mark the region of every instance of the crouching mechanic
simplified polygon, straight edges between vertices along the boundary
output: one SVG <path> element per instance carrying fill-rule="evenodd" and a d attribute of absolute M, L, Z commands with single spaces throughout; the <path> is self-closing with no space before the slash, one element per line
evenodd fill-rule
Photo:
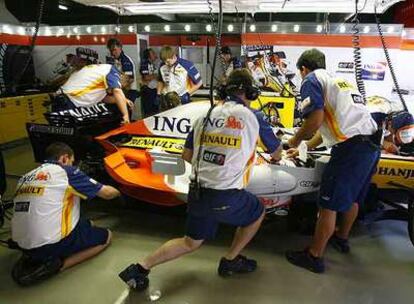
<path fill-rule="evenodd" d="M 82 107 L 91 107 L 101 102 L 115 104 L 121 113 L 123 123 L 129 123 L 130 121 L 127 107 L 133 108 L 134 104 L 131 100 L 127 99 L 124 94 L 122 88 L 129 88 L 129 79 L 127 75 L 121 74 L 115 66 L 108 64 L 98 64 L 96 65 L 88 65 L 78 71 L 74 72 L 56 94 L 60 97 L 64 99 L 64 107 L 60 110 L 67 110 Z"/>
<path fill-rule="evenodd" d="M 15 207 L 11 226 L 12 238 L 23 251 L 23 256 L 14 267 L 12 274 L 15 281 L 22 285 L 29 285 L 37 282 L 84 261 L 96 255 L 102 251 L 111 243 L 111 232 L 107 229 L 94 227 L 89 220 L 80 218 L 80 199 L 91 199 L 97 196 L 109 200 L 121 195 L 119 191 L 111 186 L 103 185 L 90 178 L 73 165 L 74 159 L 74 152 L 67 144 L 57 142 L 50 145 L 46 151 L 47 160 L 44 164 L 23 176 L 18 184 L 14 201 Z"/>
<path fill-rule="evenodd" d="M 235 70 L 229 77 L 227 90 L 228 96 L 226 100 L 213 109 L 207 120 L 203 117 L 197 120 L 187 138 L 183 155 L 184 160 L 192 163 L 193 173 L 190 179 L 199 181 L 199 192 L 190 186 L 188 198 L 188 211 L 186 232 L 184 237 L 170 240 L 155 251 L 138 264 L 132 264 L 119 274 L 120 278 L 129 285 L 137 289 L 145 289 L 148 284 L 148 274 L 153 267 L 162 263 L 178 258 L 199 248 L 205 240 L 214 239 L 219 223 L 226 223 L 238 227 L 229 251 L 221 258 L 218 268 L 218 274 L 225 277 L 237 273 L 245 273 L 254 271 L 257 266 L 256 260 L 245 258 L 240 253 L 258 231 L 265 214 L 264 207 L 254 195 L 244 190 L 249 180 L 255 160 L 256 144 L 259 139 L 263 142 L 267 150 L 275 160 L 280 160 L 281 145 L 270 127 L 265 121 L 260 113 L 256 113 L 249 109 L 250 102 L 258 97 L 259 90 L 253 86 L 253 79 L 248 70 Z M 207 122 L 204 130 L 203 121 Z M 203 138 L 201 143 L 196 139 Z M 215 120 L 223 122 L 215 124 Z"/>
<path fill-rule="evenodd" d="M 290 146 L 296 148 L 304 140 L 313 137 L 307 144 L 309 149 L 315 148 L 323 142 L 326 146 L 331 147 L 331 157 L 323 173 L 321 184 L 319 202 L 320 210 L 312 243 L 308 248 L 302 251 L 290 251 L 286 253 L 287 260 L 291 263 L 317 273 L 322 273 L 326 268 L 322 257 L 328 241 L 338 250 L 343 253 L 348 253 L 350 249 L 348 239 L 351 228 L 358 214 L 358 204 L 363 202 L 367 192 L 371 178 L 374 173 L 380 155 L 379 142 L 373 142 L 373 138 L 377 138 L 377 125 L 373 119 L 360 94 L 350 84 L 343 80 L 332 78 L 325 69 L 325 55 L 317 49 L 311 49 L 303 53 L 298 60 L 297 66 L 303 79 L 301 87 L 302 105 L 304 124 L 289 141 Z M 335 229 L 337 212 L 343 213 L 342 220 L 337 231 Z"/>

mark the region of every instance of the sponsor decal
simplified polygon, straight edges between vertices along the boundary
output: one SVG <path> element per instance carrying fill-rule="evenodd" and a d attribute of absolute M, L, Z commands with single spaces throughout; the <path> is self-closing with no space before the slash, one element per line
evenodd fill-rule
<path fill-rule="evenodd" d="M 414 178 L 414 170 L 412 169 L 408 169 L 394 168 L 378 167 L 376 173 L 379 175 L 388 176 L 401 177 L 405 179 Z"/>
<path fill-rule="evenodd" d="M 26 186 L 21 188 L 17 191 L 17 195 L 23 195 L 25 194 L 38 196 L 42 196 L 44 193 L 45 188 L 44 187 L 32 186 Z"/>
<path fill-rule="evenodd" d="M 351 94 L 352 100 L 353 98 L 354 103 L 359 104 L 365 105 L 364 99 L 363 99 L 361 95 L 355 94 Z"/>
<path fill-rule="evenodd" d="M 225 162 L 225 159 L 226 155 L 209 151 L 204 151 L 203 156 L 203 160 L 207 162 L 221 166 L 223 166 Z"/>
<path fill-rule="evenodd" d="M 87 118 L 99 116 L 102 116 L 111 114 L 111 112 L 109 111 L 104 103 L 98 103 L 98 104 L 88 107 L 80 107 L 68 110 L 58 111 L 60 112 L 54 112 L 53 115 L 61 116 L 65 116 L 69 115 L 76 118 L 80 120 Z"/>
<path fill-rule="evenodd" d="M 148 137 L 143 137 L 133 136 L 131 140 L 127 143 L 120 145 L 123 147 L 128 147 L 142 149 L 152 149 L 156 147 L 160 148 L 164 151 L 174 153 L 182 153 L 184 147 L 185 139 L 170 138 Z"/>
<path fill-rule="evenodd" d="M 336 83 L 340 90 L 350 90 L 354 89 L 353 85 L 346 81 L 341 79 L 339 80 L 340 79 L 336 80 Z"/>
<path fill-rule="evenodd" d="M 46 125 L 40 125 L 32 124 L 34 125 L 30 125 L 29 130 L 30 132 L 43 133 L 49 134 L 66 135 L 74 135 L 75 131 L 74 128 L 63 127 L 59 127 Z"/>
<path fill-rule="evenodd" d="M 338 70 L 337 68 L 336 73 L 349 74 L 354 73 L 354 63 L 352 62 L 339 62 L 338 65 Z"/>
<path fill-rule="evenodd" d="M 364 80 L 368 80 L 383 81 L 385 77 L 385 73 L 387 65 L 387 63 L 385 62 L 375 62 L 377 63 L 365 64 L 364 65 L 362 69 L 362 73 L 361 78 Z"/>
<path fill-rule="evenodd" d="M 310 181 L 301 181 L 300 184 L 301 187 L 310 188 L 315 188 L 319 186 L 319 183 L 318 182 Z"/>
<path fill-rule="evenodd" d="M 239 119 L 238 119 L 234 116 L 229 116 L 227 119 L 225 127 L 227 128 L 234 129 L 238 129 L 240 130 L 244 128 L 244 126 L 243 122 Z"/>
<path fill-rule="evenodd" d="M 282 199 L 278 197 L 274 198 L 271 198 L 259 197 L 259 200 L 263 205 L 266 209 L 284 206 L 289 205 L 291 201 L 290 199 Z"/>
<path fill-rule="evenodd" d="M 234 136 L 226 135 L 218 133 L 205 133 L 203 139 L 203 145 L 208 146 L 222 147 L 229 148 L 240 149 L 241 143 L 241 137 L 239 136 Z"/>
<path fill-rule="evenodd" d="M 183 118 L 179 119 L 175 117 L 171 117 L 159 116 L 155 115 L 154 117 L 153 115 L 154 120 L 154 124 L 152 129 L 155 131 L 171 132 L 175 133 L 176 132 L 183 134 L 187 134 L 190 132 L 191 126 L 191 120 L 187 118 Z"/>
<path fill-rule="evenodd" d="M 28 212 L 30 207 L 30 202 L 16 202 L 15 205 L 14 211 L 17 212 Z"/>
<path fill-rule="evenodd" d="M 52 178 L 51 177 L 51 176 L 49 172 L 48 172 L 41 171 L 36 174 L 35 179 L 37 181 L 47 181 Z"/>

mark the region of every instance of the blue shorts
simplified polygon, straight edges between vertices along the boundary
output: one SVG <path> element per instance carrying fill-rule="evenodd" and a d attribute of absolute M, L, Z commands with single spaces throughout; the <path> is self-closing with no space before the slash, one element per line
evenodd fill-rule
<path fill-rule="evenodd" d="M 200 200 L 196 202 L 188 202 L 188 214 L 186 226 L 186 236 L 196 240 L 201 240 L 212 239 L 215 237 L 219 224 L 222 223 L 240 227 L 248 226 L 260 218 L 264 211 L 264 207 L 260 202 L 256 196 L 245 190 L 238 190 L 236 189 L 226 190 L 202 189 Z"/>
<path fill-rule="evenodd" d="M 74 254 L 92 247 L 105 244 L 107 242 L 109 231 L 106 229 L 92 226 L 90 221 L 85 219 L 80 219 L 77 225 L 67 237 L 56 243 L 52 244 L 48 244 L 38 248 L 27 250 L 24 251 L 35 260 L 44 261 L 53 258 L 57 258 L 64 259 Z"/>
<path fill-rule="evenodd" d="M 363 203 L 368 191 L 370 183 L 380 157 L 380 150 L 371 143 L 366 141 L 358 141 L 348 140 L 333 147 L 331 151 L 331 158 L 323 172 L 320 191 L 319 203 L 320 207 L 339 212 L 346 212 L 352 207 L 353 203 Z"/>

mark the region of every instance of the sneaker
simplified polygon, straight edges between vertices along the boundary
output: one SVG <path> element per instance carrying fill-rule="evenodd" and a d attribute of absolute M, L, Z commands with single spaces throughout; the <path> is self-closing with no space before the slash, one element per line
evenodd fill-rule
<path fill-rule="evenodd" d="M 125 269 L 120 273 L 119 272 L 119 277 L 130 287 L 139 291 L 145 290 L 148 286 L 149 285 L 149 281 L 148 277 L 149 271 L 145 269 L 139 264 L 131 264 L 130 266 Z"/>
<path fill-rule="evenodd" d="M 350 251 L 350 247 L 348 239 L 339 238 L 338 236 L 334 235 L 330 238 L 329 243 L 329 244 L 339 252 L 344 254 L 348 254 Z"/>
<path fill-rule="evenodd" d="M 325 267 L 323 258 L 314 257 L 310 254 L 308 250 L 304 249 L 306 250 L 300 251 L 290 251 L 286 252 L 286 257 L 287 259 L 290 263 L 295 265 L 306 269 L 315 273 L 322 273 L 325 271 Z"/>
<path fill-rule="evenodd" d="M 249 273 L 255 271 L 257 267 L 257 263 L 255 260 L 246 258 L 245 256 L 239 255 L 237 257 L 232 260 L 227 260 L 225 257 L 221 258 L 218 269 L 218 274 L 223 277 L 227 277 L 232 275 L 235 273 Z"/>

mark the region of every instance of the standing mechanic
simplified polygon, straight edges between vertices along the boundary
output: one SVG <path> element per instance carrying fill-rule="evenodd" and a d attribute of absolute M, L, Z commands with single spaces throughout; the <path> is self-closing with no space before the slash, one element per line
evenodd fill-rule
<path fill-rule="evenodd" d="M 304 124 L 289 141 L 289 146 L 296 149 L 302 141 L 313 137 L 307 144 L 309 150 L 315 148 L 323 142 L 327 147 L 332 147 L 330 160 L 327 165 L 322 177 L 319 202 L 320 210 L 312 243 L 308 248 L 302 251 L 290 251 L 285 254 L 290 263 L 307 269 L 316 273 L 322 273 L 325 269 L 323 254 L 328 241 L 338 250 L 343 253 L 348 253 L 350 249 L 348 239 L 351 228 L 358 214 L 359 203 L 363 202 L 380 155 L 379 147 L 371 141 L 377 130 L 377 126 L 359 93 L 346 81 L 332 78 L 325 69 L 325 55 L 317 49 L 311 49 L 304 52 L 298 60 L 297 66 L 303 79 L 301 87 L 302 105 Z M 344 213 L 339 228 L 335 233 L 336 217 L 338 212 Z M 291 150 L 287 153 L 296 153 L 297 151 Z"/>
<path fill-rule="evenodd" d="M 144 50 L 142 59 L 140 67 L 140 72 L 142 80 L 141 94 L 141 98 L 143 106 L 143 112 L 145 117 L 155 114 L 159 112 L 159 104 L 156 104 L 157 95 L 158 75 L 158 67 L 156 66 L 157 54 L 153 49 L 149 48 L 149 49 Z"/>
<path fill-rule="evenodd" d="M 265 121 L 261 113 L 252 111 L 249 107 L 251 101 L 256 99 L 260 91 L 253 84 L 253 80 L 247 69 L 235 71 L 230 75 L 227 88 L 228 98 L 211 111 L 204 130 L 203 125 L 204 117 L 197 120 L 187 138 L 183 155 L 183 159 L 193 164 L 192 185 L 199 176 L 199 192 L 191 185 L 188 197 L 188 212 L 186 233 L 184 237 L 170 240 L 155 251 L 138 264 L 132 264 L 120 273 L 121 279 L 133 288 L 144 289 L 148 284 L 148 275 L 151 269 L 155 266 L 177 258 L 194 251 L 200 247 L 204 241 L 215 237 L 219 223 L 226 223 L 238 227 L 229 251 L 221 258 L 218 268 L 218 275 L 225 277 L 237 273 L 246 273 L 254 271 L 257 266 L 257 262 L 239 254 L 258 231 L 265 214 L 264 208 L 256 196 L 244 190 L 249 180 L 255 160 L 256 143 L 261 140 L 268 151 L 275 160 L 279 160 L 281 149 L 280 141 L 276 138 L 271 128 Z M 202 144 L 198 139 L 202 137 Z"/>
<path fill-rule="evenodd" d="M 202 86 L 202 82 L 201 75 L 192 62 L 181 58 L 177 57 L 176 52 L 171 46 L 165 46 L 161 49 L 160 56 L 163 63 L 159 70 L 159 79 L 157 89 L 157 101 L 158 105 L 162 94 L 175 91 L 180 96 L 182 105 L 190 102 L 190 96 Z"/>
<path fill-rule="evenodd" d="M 62 110 L 80 107 L 90 107 L 102 102 L 112 104 L 116 104 L 122 116 L 123 123 L 129 123 L 128 105 L 132 110 L 134 103 L 125 97 L 122 89 L 129 85 L 128 77 L 120 73 L 118 69 L 114 66 L 109 64 L 98 64 L 96 65 L 88 65 L 78 71 L 74 72 L 64 84 L 57 92 L 57 97 L 63 98 L 63 105 Z"/>
<path fill-rule="evenodd" d="M 121 41 L 115 38 L 110 38 L 107 43 L 107 47 L 112 57 L 110 60 L 107 60 L 107 63 L 114 64 L 121 72 L 127 76 L 129 80 L 129 84 L 128 89 L 125 94 L 128 99 L 134 102 L 138 97 L 138 93 L 137 88 L 135 66 L 134 62 L 131 57 L 125 54 L 123 50 Z"/>
<path fill-rule="evenodd" d="M 39 269 L 30 276 L 22 276 L 20 272 L 26 270 L 16 266 L 13 272 L 14 279 L 19 283 L 26 285 L 48 277 L 84 261 L 96 255 L 102 251 L 111 243 L 111 232 L 107 229 L 94 227 L 89 220 L 80 218 L 80 199 L 91 199 L 97 196 L 104 199 L 109 200 L 119 196 L 120 192 L 111 186 L 103 185 L 87 176 L 77 168 L 73 166 L 74 160 L 74 152 L 69 146 L 63 143 L 56 142 L 50 145 L 46 150 L 47 161 L 39 167 L 24 175 L 18 184 L 14 201 L 15 207 L 11 225 L 12 233 L 12 238 L 24 252 L 24 257 L 33 265 L 39 264 Z"/>
<path fill-rule="evenodd" d="M 231 49 L 227 46 L 223 46 L 221 49 L 221 53 L 220 55 L 222 60 L 225 65 L 225 68 L 221 77 L 220 81 L 222 84 L 226 84 L 228 78 L 233 70 L 242 68 L 242 64 L 240 60 L 236 57 L 234 57 L 233 58 Z"/>

